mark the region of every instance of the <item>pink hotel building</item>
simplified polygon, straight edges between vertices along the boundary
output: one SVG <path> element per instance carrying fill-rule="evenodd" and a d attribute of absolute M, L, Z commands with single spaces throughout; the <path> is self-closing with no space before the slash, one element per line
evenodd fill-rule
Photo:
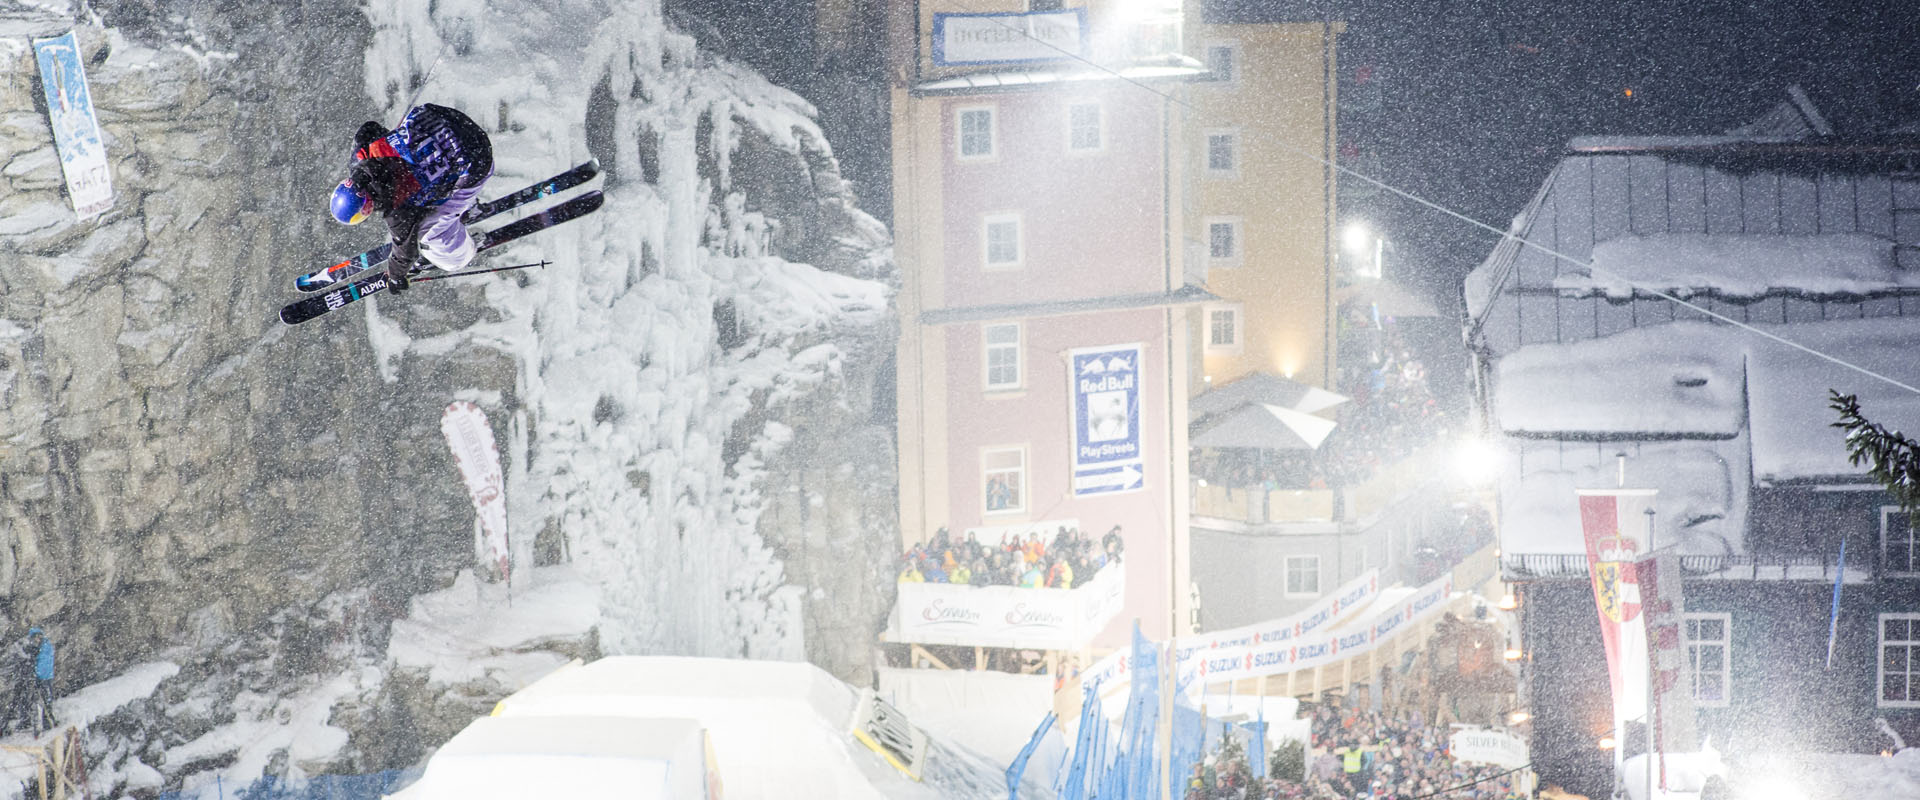
<path fill-rule="evenodd" d="M 1189 613 L 1187 410 L 1199 305 L 1211 297 L 1186 281 L 1182 260 L 1182 145 L 1178 109 L 1152 92 L 1064 55 L 1072 51 L 1164 92 L 1201 70 L 1181 55 L 1179 1 L 1137 0 L 1080 4 L 926 0 L 889 5 L 896 252 L 902 275 L 897 366 L 901 523 L 905 542 L 924 541 L 944 526 L 958 537 L 975 530 L 986 544 L 1038 530 L 1047 541 L 1061 525 L 1074 524 L 1095 539 L 1118 524 L 1125 540 L 1125 607 L 1094 644 L 1119 645 L 1136 618 L 1150 638 L 1185 631 Z M 1011 25 L 1036 36 L 1007 36 Z"/>

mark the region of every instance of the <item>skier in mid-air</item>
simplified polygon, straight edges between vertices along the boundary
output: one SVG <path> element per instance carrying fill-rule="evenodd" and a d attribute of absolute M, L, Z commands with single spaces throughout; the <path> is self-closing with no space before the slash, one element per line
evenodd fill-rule
<path fill-rule="evenodd" d="M 355 150 L 349 176 L 332 192 L 331 210 L 335 220 L 348 225 L 358 224 L 375 211 L 384 214 L 393 246 L 387 269 L 391 290 L 402 291 L 408 287 L 408 277 L 421 257 L 443 270 L 458 270 L 472 261 L 478 249 L 462 221 L 462 214 L 474 206 L 485 182 L 493 175 L 494 165 L 490 141 L 484 130 L 460 110 L 424 103 L 411 109 L 393 131 L 374 121 L 365 122 L 355 134 Z"/>

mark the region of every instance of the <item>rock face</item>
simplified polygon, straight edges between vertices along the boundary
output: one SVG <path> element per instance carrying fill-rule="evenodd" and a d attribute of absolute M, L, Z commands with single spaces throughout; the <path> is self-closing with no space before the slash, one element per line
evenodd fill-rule
<path fill-rule="evenodd" d="M 471 703 L 435 702 L 448 689 L 387 653 L 389 631 L 417 594 L 442 588 L 474 563 L 472 510 L 438 429 L 440 408 L 458 398 L 488 411 L 503 449 L 518 581 L 534 563 L 566 563 L 598 607 L 594 629 L 541 645 L 570 655 L 619 652 L 808 658 L 859 684 L 890 590 L 893 512 L 890 419 L 875 419 L 873 399 L 890 351 L 892 267 L 883 228 L 857 209 L 807 104 L 743 69 L 705 56 L 662 21 L 656 1 L 353 3 L 100 2 L 79 22 L 56 2 L 0 3 L 0 378 L 0 619 L 13 636 L 30 624 L 47 627 L 60 645 L 63 694 L 153 661 L 181 666 L 153 695 L 98 717 L 95 763 L 123 789 L 336 770 L 402 767 L 457 719 L 521 679 L 508 673 L 461 684 Z M 333 226 L 322 209 L 360 120 L 396 120 L 416 89 L 423 100 L 463 107 L 495 137 L 498 193 L 597 155 L 609 169 L 603 212 L 509 248 L 499 263 L 525 255 L 555 261 L 546 271 L 442 282 L 291 329 L 274 319 L 294 274 L 368 245 L 377 232 Z M 118 194 L 112 211 L 83 223 L 67 207 L 27 37 L 53 35 L 77 26 Z M 222 745 L 222 732 L 303 725 L 327 733 L 248 747 Z"/>

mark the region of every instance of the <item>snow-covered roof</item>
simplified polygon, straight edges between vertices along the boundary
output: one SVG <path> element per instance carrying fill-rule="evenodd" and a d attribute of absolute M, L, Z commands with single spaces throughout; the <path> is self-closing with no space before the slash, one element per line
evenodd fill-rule
<path fill-rule="evenodd" d="M 1727 329 L 1721 335 L 1728 338 L 1739 337 L 1748 352 L 1748 387 L 1753 446 L 1753 468 L 1756 480 L 1769 481 L 1864 475 L 1865 469 L 1848 464 L 1842 431 L 1830 426 L 1838 417 L 1828 406 L 1828 389 L 1859 396 L 1865 415 L 1886 426 L 1909 432 L 1920 431 L 1920 396 L 1814 355 Z M 1824 353 L 1828 353 L 1913 386 L 1920 386 L 1920 359 L 1915 356 L 1916 343 L 1920 343 L 1920 318 L 1867 318 L 1770 327 L 1772 332 Z"/>
<path fill-rule="evenodd" d="M 1565 344 L 1543 344 L 1523 348 L 1496 362 L 1492 395 L 1496 423 L 1502 432 L 1524 435 L 1597 435 L 1702 438 L 1728 438 L 1739 432 L 1745 416 L 1743 352 L 1714 335 L 1720 329 L 1706 322 L 1683 322 L 1633 329 L 1614 336 Z"/>
<path fill-rule="evenodd" d="M 1655 500 L 1654 547 L 1678 546 L 1681 554 L 1722 555 L 1743 552 L 1748 493 L 1735 489 L 1748 481 L 1745 438 L 1704 441 L 1575 442 L 1525 440 L 1508 437 L 1501 440 L 1507 456 L 1500 494 L 1501 547 L 1504 552 L 1519 554 L 1585 554 L 1576 495 L 1577 489 L 1650 488 L 1660 490 Z M 1625 453 L 1624 483 L 1618 455 Z"/>
<path fill-rule="evenodd" d="M 1686 296 L 1708 290 L 1723 297 L 1759 297 L 1780 289 L 1811 295 L 1861 295 L 1893 289 L 1920 287 L 1920 274 L 1897 267 L 1892 239 L 1863 233 L 1845 233 L 1802 235 L 1678 233 L 1623 237 L 1597 243 L 1592 253 L 1593 274 L 1566 273 L 1552 282 L 1558 289 L 1598 291 L 1615 298 L 1631 297 L 1634 284 Z"/>
<path fill-rule="evenodd" d="M 1818 356 L 1731 326 L 1700 321 L 1684 321 L 1630 329 L 1617 335 L 1567 344 L 1528 345 L 1498 361 L 1492 393 L 1497 427 L 1509 435 L 1565 437 L 1722 438 L 1737 435 L 1744 421 L 1751 434 L 1751 461 L 1755 479 L 1762 482 L 1858 477 L 1865 471 L 1848 463 L 1841 432 L 1829 425 L 1837 418 L 1828 407 L 1828 389 L 1858 395 L 1868 416 L 1890 427 L 1909 431 L 1920 429 L 1920 396 Z M 1912 385 L 1920 385 L 1920 360 L 1913 357 L 1914 342 L 1920 341 L 1920 317 L 1874 317 L 1764 326 L 1762 330 Z"/>

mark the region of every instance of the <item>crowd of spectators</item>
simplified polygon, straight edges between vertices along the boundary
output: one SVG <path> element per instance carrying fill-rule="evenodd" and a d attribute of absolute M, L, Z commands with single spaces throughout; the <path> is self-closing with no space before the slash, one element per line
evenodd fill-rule
<path fill-rule="evenodd" d="M 1389 324 L 1380 330 L 1381 343 L 1367 361 L 1342 367 L 1337 390 L 1352 400 L 1339 409 L 1339 427 L 1328 441 L 1324 463 L 1328 481 L 1341 486 L 1367 481 L 1377 470 L 1405 458 L 1443 434 L 1449 423 L 1430 387 L 1426 368 L 1393 325 Z"/>
<path fill-rule="evenodd" d="M 1043 539 L 1040 531 L 1029 531 L 1024 539 L 1006 533 L 998 544 L 981 543 L 973 531 L 958 540 L 943 527 L 927 542 L 914 544 L 903 556 L 898 581 L 1038 588 L 1070 588 L 1091 578 L 1101 567 L 1120 561 L 1124 547 L 1119 524 L 1114 526 L 1096 542 L 1076 528 L 1060 526 L 1050 541 Z"/>
<path fill-rule="evenodd" d="M 1498 766 L 1462 763 L 1449 755 L 1450 729 L 1429 723 L 1418 712 L 1370 710 L 1339 705 L 1337 701 L 1319 705 L 1311 714 L 1311 747 L 1302 763 L 1297 742 L 1290 758 L 1284 746 L 1269 756 L 1270 774 L 1264 779 L 1254 777 L 1241 750 L 1228 739 L 1225 747 L 1194 767 L 1185 795 L 1186 800 L 1408 800 L 1443 796 L 1451 800 L 1520 800 L 1529 796 L 1522 789 L 1521 775 Z"/>

